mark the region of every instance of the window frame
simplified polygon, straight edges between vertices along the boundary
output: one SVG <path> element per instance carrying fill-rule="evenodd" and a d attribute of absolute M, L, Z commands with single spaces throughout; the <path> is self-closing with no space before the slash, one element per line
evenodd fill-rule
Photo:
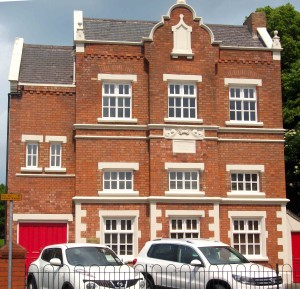
<path fill-rule="evenodd" d="M 132 119 L 132 104 L 133 100 L 132 93 L 132 83 L 128 81 L 106 81 L 108 80 L 102 82 L 102 118 L 108 120 L 128 120 Z M 108 116 L 105 116 L 104 113 L 105 106 L 104 105 L 104 98 L 107 97 L 109 103 L 110 101 L 111 97 L 115 99 L 115 105 L 114 109 L 115 111 L 115 115 L 113 118 L 110 114 L 110 110 L 111 108 L 110 103 L 107 107 L 108 111 Z M 128 117 L 125 116 L 125 112 L 123 118 L 118 115 L 119 108 L 123 109 L 123 113 L 126 108 L 127 108 L 124 103 L 126 99 L 129 99 L 130 103 L 129 108 L 130 113 Z M 110 88 L 110 86 L 114 86 L 114 92 L 113 94 L 105 92 L 105 86 L 107 86 L 107 84 Z M 120 94 L 120 87 L 123 86 L 128 86 L 128 94 Z M 123 105 L 121 108 L 119 105 L 119 99 L 123 99 Z"/>
<path fill-rule="evenodd" d="M 253 261 L 267 261 L 269 260 L 267 256 L 266 242 L 268 234 L 268 232 L 266 229 L 266 219 L 267 215 L 266 211 L 229 211 L 228 213 L 228 217 L 230 220 L 230 234 L 229 234 L 231 239 L 230 244 L 233 248 L 234 246 L 234 221 L 237 220 L 258 220 L 260 223 L 260 242 L 261 246 L 259 255 L 251 255 L 243 254 L 248 260 Z"/>
<path fill-rule="evenodd" d="M 231 85 L 229 88 L 229 120 L 230 122 L 251 123 L 257 123 L 258 121 L 258 115 L 257 94 L 257 90 L 255 86 L 239 86 Z M 250 91 L 254 92 L 253 93 L 253 98 L 244 96 L 246 95 L 245 91 L 249 89 L 248 95 L 251 95 Z M 241 109 L 239 110 L 237 108 L 237 102 L 241 102 Z M 237 113 L 240 112 L 241 115 L 241 119 L 237 119 Z M 231 110 L 231 104 L 234 103 L 235 108 Z M 251 120 L 251 114 L 254 113 L 254 120 Z M 232 111 L 234 114 L 234 119 L 231 119 L 231 115 Z M 247 112 L 249 115 L 249 119 L 245 120 Z M 251 109 L 251 104 L 254 103 L 254 109 Z M 237 90 L 239 90 L 239 93 L 240 97 L 237 97 Z M 247 104 L 249 108 L 245 110 L 245 108 L 246 103 Z M 232 89 L 234 92 L 235 97 L 233 97 Z"/>
<path fill-rule="evenodd" d="M 169 170 L 169 191 L 199 191 L 200 189 L 200 171 L 194 170 L 178 170 L 172 169 L 174 170 Z M 194 180 L 192 176 L 195 172 L 196 174 L 196 179 Z M 180 182 L 182 182 L 182 189 L 178 188 Z M 186 186 L 187 184 L 185 183 L 189 183 L 191 186 L 191 188 L 187 188 Z M 193 183 L 196 182 L 196 189 L 193 189 Z M 182 180 L 178 179 L 179 176 L 177 175 L 182 174 Z M 172 188 L 172 182 L 174 182 L 176 188 Z M 173 180 L 171 177 L 172 174 L 175 174 L 175 178 Z M 188 179 L 186 178 L 188 173 L 189 175 L 190 173 L 190 178 Z"/>
<path fill-rule="evenodd" d="M 204 163 L 165 163 L 165 170 L 167 170 L 168 176 L 168 191 L 165 191 L 165 195 L 168 196 L 179 196 L 183 197 L 190 196 L 204 196 L 205 192 L 201 190 L 201 175 L 203 174 L 204 170 Z M 175 172 L 179 173 L 182 172 L 183 174 L 186 173 L 196 172 L 197 174 L 197 188 L 196 190 L 190 189 L 171 189 L 170 186 L 170 173 L 173 173 L 171 172 Z"/>
<path fill-rule="evenodd" d="M 228 86 L 228 113 L 229 121 L 225 121 L 225 124 L 229 126 L 240 126 L 238 125 L 245 126 L 259 126 L 259 127 L 263 126 L 263 122 L 258 122 L 259 116 L 259 104 L 258 87 L 262 86 L 262 80 L 260 79 L 230 78 L 224 78 L 224 83 L 227 88 Z M 249 120 L 244 120 L 244 114 L 245 110 L 244 109 L 240 110 L 242 111 L 242 118 L 241 120 L 237 120 L 235 119 L 231 120 L 231 99 L 236 101 L 236 98 L 232 98 L 231 95 L 231 89 L 240 89 L 244 91 L 244 89 L 252 89 L 254 90 L 255 100 L 251 102 L 255 102 L 255 120 L 251 121 L 249 116 Z M 244 99 L 241 106 L 243 106 L 244 102 Z M 236 107 L 234 111 L 236 115 Z M 250 99 L 248 98 L 242 98 L 245 99 Z"/>
<path fill-rule="evenodd" d="M 103 229 L 105 225 L 105 220 L 108 219 L 132 219 L 133 231 L 134 231 L 133 238 L 133 255 L 123 256 L 122 256 L 123 261 L 132 261 L 134 257 L 138 254 L 138 249 L 139 237 L 137 237 L 141 235 L 141 230 L 140 232 L 139 227 L 138 228 L 140 211 L 138 210 L 100 210 L 99 213 L 100 223 L 99 221 L 100 226 L 98 231 L 96 232 L 96 236 L 100 238 L 99 243 L 104 243 L 104 231 Z M 111 198 L 110 201 L 111 203 Z"/>
<path fill-rule="evenodd" d="M 43 141 L 43 135 L 30 135 L 22 134 L 21 137 L 21 142 L 24 143 L 25 143 L 25 159 L 24 164 L 25 162 L 25 167 L 21 167 L 21 173 L 40 173 L 44 170 L 40 167 L 39 166 L 39 159 L 40 143 L 44 142 Z M 32 143 L 37 144 L 37 155 L 36 166 L 28 166 L 28 144 L 34 144 Z"/>
<path fill-rule="evenodd" d="M 46 137 L 45 135 L 45 142 L 48 143 L 49 143 L 49 166 L 45 168 L 45 172 L 48 173 L 64 173 L 66 172 L 66 168 L 63 167 L 63 163 L 64 163 L 63 159 L 64 151 L 64 144 L 68 143 L 67 142 L 67 137 L 65 136 L 51 136 L 47 135 Z M 60 145 L 60 161 L 59 159 L 60 165 L 58 166 L 53 166 L 51 162 L 53 161 L 51 159 L 52 155 L 52 145 Z"/>
<path fill-rule="evenodd" d="M 109 122 L 136 123 L 139 121 L 135 118 L 133 118 L 134 113 L 133 110 L 133 100 L 134 96 L 133 83 L 138 81 L 137 80 L 137 75 L 135 74 L 111 74 L 99 73 L 97 77 L 97 81 L 102 81 L 101 90 L 102 95 L 101 114 L 102 116 L 97 118 L 98 123 Z M 108 84 L 106 83 L 125 84 L 129 84 L 130 86 L 131 93 L 130 114 L 130 118 L 119 118 L 103 117 L 103 90 L 104 84 Z"/>
<path fill-rule="evenodd" d="M 168 84 L 168 119 L 173 120 L 197 120 L 197 109 L 198 105 L 197 98 L 197 86 L 195 82 L 187 81 L 181 81 L 183 82 L 175 81 L 169 81 Z M 174 115 L 170 117 L 170 110 L 171 108 L 170 103 L 170 99 L 173 98 L 174 100 L 173 111 L 174 109 Z M 176 106 L 176 99 L 180 99 L 180 106 Z M 184 116 L 184 110 L 187 110 L 189 116 L 187 117 Z M 176 110 L 180 110 L 180 117 L 176 116 Z M 185 86 L 188 86 L 189 93 L 185 93 Z M 184 100 L 188 100 L 188 106 L 184 106 Z M 196 103 L 192 107 L 190 103 L 192 99 Z M 177 86 L 179 86 L 179 93 L 175 93 L 176 87 Z M 193 117 L 190 116 L 193 109 L 194 111 L 195 116 Z M 174 93 L 171 92 L 171 87 L 174 86 Z M 193 93 L 190 93 L 190 87 L 193 87 Z"/>
<path fill-rule="evenodd" d="M 134 189 L 135 185 L 134 180 L 135 171 L 139 170 L 139 163 L 125 162 L 99 162 L 98 165 L 98 169 L 101 173 L 100 177 L 102 178 L 102 185 L 101 190 L 97 191 L 99 196 L 104 196 L 106 195 L 111 197 L 112 196 L 120 197 L 121 195 L 122 197 L 129 196 L 137 196 L 139 195 L 139 191 L 135 191 Z M 105 173 L 108 173 L 106 172 L 117 173 L 126 172 L 130 172 L 132 177 L 131 184 L 132 189 L 119 189 L 119 183 L 117 187 L 117 189 L 105 189 Z"/>
<path fill-rule="evenodd" d="M 262 185 L 262 176 L 265 171 L 265 169 L 264 165 L 226 165 L 226 170 L 229 174 L 229 181 L 230 191 L 226 193 L 228 197 L 242 197 L 240 198 L 249 197 L 254 197 L 263 198 L 265 197 L 265 193 L 261 191 Z M 245 187 L 244 176 L 248 174 L 253 175 L 257 175 L 257 191 L 251 190 L 250 191 L 246 190 L 232 190 L 232 175 L 234 174 L 241 174 L 243 175 L 243 179 L 244 189 L 245 189 Z"/>
<path fill-rule="evenodd" d="M 62 143 L 60 142 L 51 142 L 49 146 L 50 150 L 49 164 L 49 168 L 54 169 L 61 169 L 62 167 Z M 55 161 L 55 165 L 52 165 L 52 157 L 54 157 Z M 59 153 L 58 155 L 56 149 L 58 145 L 59 146 Z M 52 147 L 55 146 L 55 151 L 53 155 Z M 56 165 L 57 157 L 59 161 L 58 160 L 59 164 L 57 165 Z"/>
<path fill-rule="evenodd" d="M 119 218 L 113 217 L 105 217 L 103 220 L 103 228 L 104 244 L 111 248 L 118 256 L 133 256 L 134 254 L 134 218 L 130 217 Z M 116 229 L 107 229 L 106 226 L 107 221 L 116 222 Z M 121 249 L 121 245 L 129 246 L 133 247 L 131 249 L 131 254 L 128 254 L 128 249 L 125 249 L 125 254 L 122 254 Z M 122 230 L 122 223 L 123 221 L 127 222 L 130 221 L 130 230 L 126 229 Z M 127 235 L 126 236 L 126 240 L 124 244 L 121 243 L 121 234 Z M 115 243 L 112 242 L 112 235 L 117 235 L 117 242 Z M 110 242 L 106 242 L 106 235 L 110 235 Z M 128 235 L 131 235 L 132 241 L 131 239 L 131 243 L 128 244 Z"/>
<path fill-rule="evenodd" d="M 181 238 L 195 239 L 199 239 L 200 237 L 200 219 L 195 216 L 193 217 L 188 217 L 172 216 L 174 217 L 170 217 L 169 224 L 169 234 L 170 238 L 183 239 Z M 196 221 L 196 229 L 194 229 L 188 230 L 187 225 L 187 221 L 190 221 L 191 223 L 194 221 Z M 176 226 L 178 226 L 177 220 L 182 222 L 182 226 L 181 229 L 175 228 L 174 230 L 173 227 L 173 221 L 174 221 L 176 222 Z M 197 236 L 196 237 L 188 236 L 186 235 L 190 234 L 192 235 L 197 234 Z M 182 234 L 183 236 L 180 238 L 178 238 L 178 234 Z M 193 224 L 190 225 L 193 227 Z M 173 236 L 176 235 L 176 237 Z"/>
<path fill-rule="evenodd" d="M 39 158 L 39 146 L 38 142 L 34 141 L 30 141 L 26 143 L 26 168 L 29 169 L 36 169 L 38 168 Z M 36 151 L 35 153 L 31 152 L 30 154 L 29 150 L 29 147 L 36 147 Z M 32 158 L 35 158 L 35 165 L 29 165 L 29 159 L 33 162 Z"/>
<path fill-rule="evenodd" d="M 103 173 L 103 192 L 120 191 L 126 192 L 126 191 L 130 192 L 134 191 L 134 175 L 133 170 L 120 170 L 117 169 L 113 170 L 104 170 Z M 105 184 L 109 182 L 111 188 L 113 180 L 114 182 L 115 180 L 117 184 L 117 188 L 116 189 L 110 188 L 109 189 L 105 188 Z M 126 189 L 126 183 L 129 182 L 130 180 L 131 188 L 132 189 Z M 125 188 L 124 189 L 120 188 L 120 182 L 123 182 L 124 180 L 125 186 Z M 112 174 L 116 172 L 117 176 L 116 180 L 112 179 Z M 125 178 L 126 179 L 122 180 L 120 178 L 120 174 L 123 173 L 125 174 Z M 131 177 L 128 181 L 126 178 L 126 174 L 129 173 L 130 173 Z M 109 172 L 110 176 L 109 180 L 105 178 Z"/>

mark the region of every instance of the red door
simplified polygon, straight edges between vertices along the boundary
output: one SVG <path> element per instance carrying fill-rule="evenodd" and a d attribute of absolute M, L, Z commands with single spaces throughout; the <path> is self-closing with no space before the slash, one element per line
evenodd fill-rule
<path fill-rule="evenodd" d="M 295 233 L 295 232 L 291 234 L 292 242 L 292 248 L 293 272 L 293 282 L 296 283 L 300 283 L 300 232 Z"/>
<path fill-rule="evenodd" d="M 67 224 L 63 223 L 19 223 L 19 244 L 24 247 L 27 251 L 26 264 L 26 270 L 31 262 L 37 259 L 39 255 L 41 250 L 46 246 L 59 243 L 63 243 L 67 242 Z"/>

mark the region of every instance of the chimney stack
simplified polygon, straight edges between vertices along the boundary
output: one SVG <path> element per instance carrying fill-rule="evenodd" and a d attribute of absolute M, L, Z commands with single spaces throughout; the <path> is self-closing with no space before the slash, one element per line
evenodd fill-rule
<path fill-rule="evenodd" d="M 251 13 L 250 15 L 245 21 L 243 25 L 247 25 L 248 29 L 251 33 L 253 38 L 257 38 L 258 36 L 257 28 L 261 27 L 265 27 L 265 29 L 267 24 L 266 21 L 266 17 L 264 12 L 253 12 L 255 13 Z"/>

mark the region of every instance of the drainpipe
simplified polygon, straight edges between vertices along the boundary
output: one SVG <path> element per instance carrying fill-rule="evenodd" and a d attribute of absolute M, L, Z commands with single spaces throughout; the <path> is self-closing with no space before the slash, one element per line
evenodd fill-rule
<path fill-rule="evenodd" d="M 20 89 L 15 92 L 12 92 L 8 93 L 7 115 L 7 135 L 6 154 L 6 171 L 5 188 L 5 192 L 8 193 L 8 167 L 9 147 L 9 141 L 10 121 L 10 102 L 12 97 L 21 97 L 23 92 L 24 87 L 22 86 L 21 85 Z M 5 245 L 7 242 L 7 202 L 5 202 L 5 223 L 4 221 L 5 227 L 4 235 L 5 239 Z"/>

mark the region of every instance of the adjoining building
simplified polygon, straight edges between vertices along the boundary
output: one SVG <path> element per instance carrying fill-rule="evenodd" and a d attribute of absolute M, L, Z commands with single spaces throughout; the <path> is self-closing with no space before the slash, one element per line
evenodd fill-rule
<path fill-rule="evenodd" d="M 9 77 L 11 83 L 8 181 L 9 191 L 22 194 L 22 201 L 15 203 L 13 219 L 14 223 L 14 239 L 28 250 L 28 262 L 35 257 L 41 247 L 50 243 L 70 241 L 105 243 L 124 258 L 133 259 L 147 240 L 163 237 L 186 238 L 210 238 L 229 243 L 253 261 L 271 265 L 287 263 L 290 244 L 286 232 L 286 204 L 281 86 L 280 59 L 281 45 L 276 31 L 272 37 L 267 32 L 265 15 L 260 12 L 252 13 L 242 26 L 205 24 L 190 5 L 182 0 L 174 4 L 160 22 L 98 19 L 84 18 L 82 11 L 74 11 L 74 46 L 65 47 L 27 44 L 22 38 L 16 38 Z"/>

